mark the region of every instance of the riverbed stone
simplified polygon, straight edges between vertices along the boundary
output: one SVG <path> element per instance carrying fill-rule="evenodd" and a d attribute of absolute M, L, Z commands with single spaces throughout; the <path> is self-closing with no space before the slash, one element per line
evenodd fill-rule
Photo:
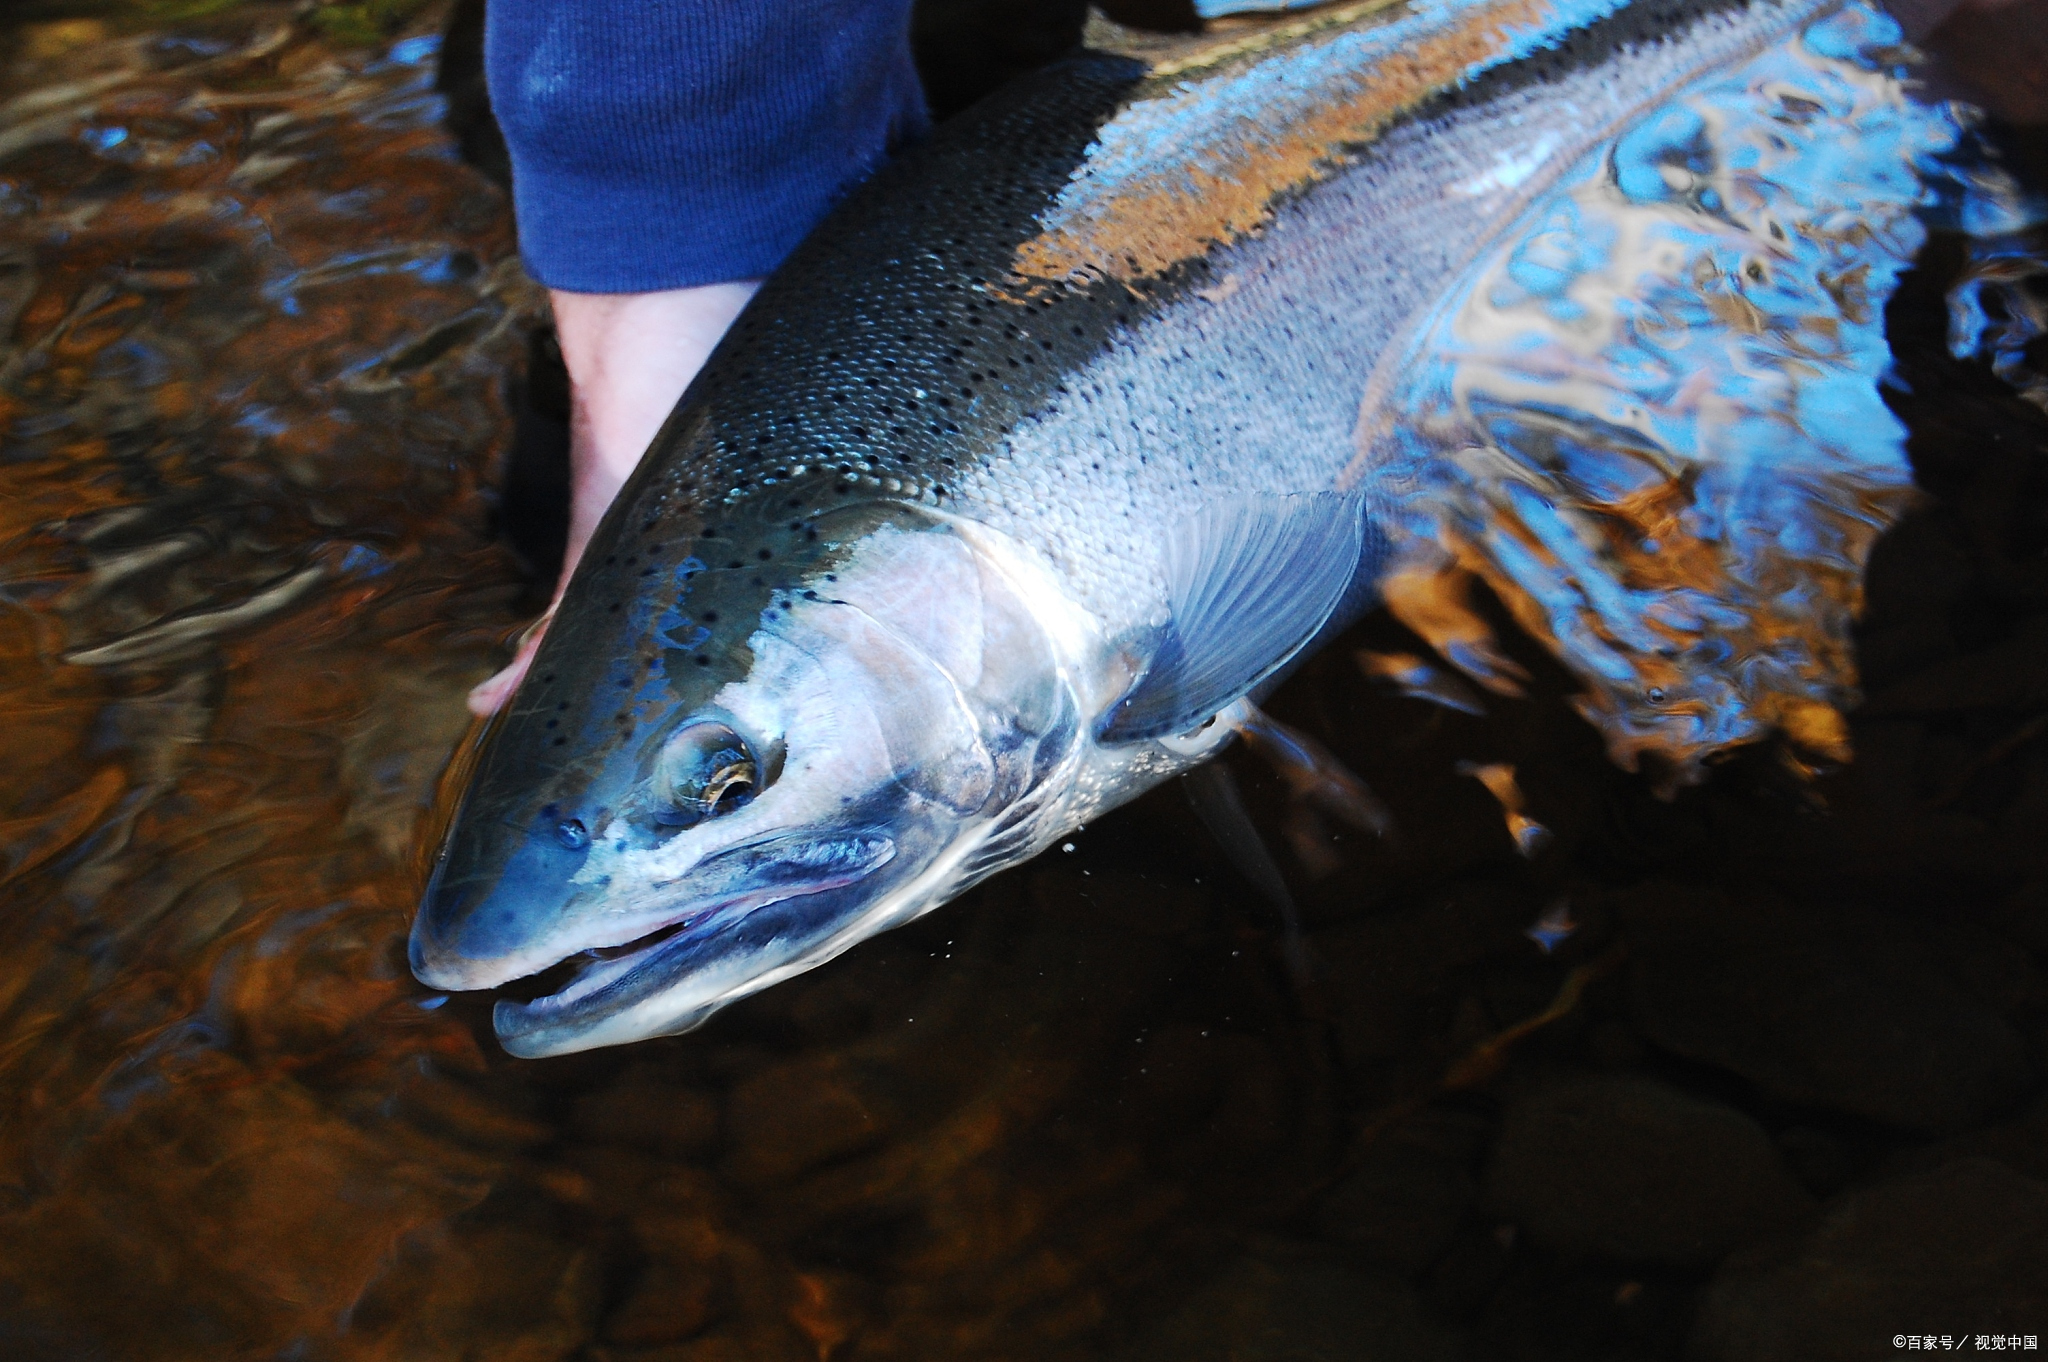
<path fill-rule="evenodd" d="M 724 1293 L 724 1282 L 716 1272 L 691 1269 L 693 1265 L 665 1257 L 651 1260 L 636 1273 L 625 1297 L 609 1315 L 603 1332 L 610 1342 L 629 1347 L 655 1346 L 684 1340 L 698 1333 L 717 1317 Z"/>
<path fill-rule="evenodd" d="M 1994 1159 L 2017 1172 L 2048 1185 L 2048 1097 L 2042 1097 L 2013 1120 L 1996 1123 L 1895 1155 L 1888 1163 L 1885 1171 L 1896 1176 L 1922 1172 L 1969 1156 Z"/>
<path fill-rule="evenodd" d="M 1178 1362 L 1372 1362 L 1397 1358 L 1407 1362 L 1447 1362 L 1458 1355 L 1457 1334 L 1428 1317 L 1411 1287 L 1399 1278 L 1370 1270 L 1313 1246 L 1271 1240 L 1254 1246 L 1206 1280 L 1179 1308 L 1153 1324 L 1112 1354 L 1119 1362 L 1147 1362 L 1168 1357 Z"/>
<path fill-rule="evenodd" d="M 2048 700 L 2048 613 L 2023 619 L 2005 639 L 1991 646 L 1933 664 L 1870 695 L 1861 712 L 1872 717 L 1906 714 L 1945 713 L 1958 710 L 1995 709 L 2024 714 L 2035 712 Z"/>
<path fill-rule="evenodd" d="M 1484 1183 L 1488 1210 L 1520 1226 L 1536 1244 L 1555 1252 L 1678 1265 L 1708 1265 L 1738 1246 L 1798 1230 L 1818 1205 L 1794 1179 L 1767 1133 L 1753 1119 L 1726 1105 L 1693 1096 L 1659 1081 L 1631 1075 L 1568 1075 L 1547 1080 L 1509 1103 Z"/>
<path fill-rule="evenodd" d="M 1375 1137 L 1352 1155 L 1352 1169 L 1319 1207 L 1318 1226 L 1327 1237 L 1346 1244 L 1378 1265 L 1414 1272 L 1436 1260 L 1449 1245 L 1478 1194 L 1475 1164 L 1490 1132 L 1490 1122 L 1472 1112 L 1442 1107 L 1427 1109 Z"/>
<path fill-rule="evenodd" d="M 1856 1190 L 1830 1203 L 1816 1229 L 1803 1242 L 1737 1254 L 1724 1264 L 1704 1295 L 1692 1343 L 1699 1362 L 1840 1362 L 1893 1354 L 1898 1335 L 1976 1336 L 2042 1333 L 2048 1317 L 2048 1185 L 1993 1160 L 1972 1156 L 1916 1175 Z"/>
<path fill-rule="evenodd" d="M 1907 1129 L 1933 1132 L 1963 1129 L 2016 1107 L 2036 1082 L 2025 1040 L 2013 1026 L 1951 980 L 1939 951 L 1901 919 L 1884 913 L 1788 904 L 1760 896 L 1738 899 L 1711 890 L 1656 883 L 1633 892 L 1619 907 L 1631 954 L 1627 985 L 1632 1018 L 1648 1039 L 1665 1050 L 1737 1073 L 1773 1096 L 1800 1105 L 1832 1108 Z"/>

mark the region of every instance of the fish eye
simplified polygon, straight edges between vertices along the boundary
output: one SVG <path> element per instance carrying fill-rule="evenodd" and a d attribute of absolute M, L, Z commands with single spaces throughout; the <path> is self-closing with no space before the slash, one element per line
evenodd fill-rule
<path fill-rule="evenodd" d="M 687 826 L 742 806 L 758 794 L 765 783 L 762 764 L 749 742 L 729 725 L 713 720 L 699 720 L 686 724 L 666 742 L 654 768 L 654 788 L 658 803 L 654 818 L 658 824 L 674 827 Z"/>

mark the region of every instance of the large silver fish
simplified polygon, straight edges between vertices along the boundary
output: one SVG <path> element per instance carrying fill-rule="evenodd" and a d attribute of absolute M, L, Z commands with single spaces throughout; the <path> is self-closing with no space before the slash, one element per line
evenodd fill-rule
<path fill-rule="evenodd" d="M 549 1055 L 672 1032 L 931 909 L 1155 783 L 1211 756 L 1288 667 L 1383 594 L 1457 663 L 1496 689 L 1514 682 L 1459 599 L 1459 581 L 1482 577 L 1583 677 L 1586 707 L 1624 761 L 1652 751 L 1681 776 L 1706 752 L 1781 726 L 1823 751 L 1837 745 L 1862 558 L 1911 487 L 1898 426 L 1879 399 L 1883 307 L 1963 129 L 1950 109 L 1913 99 L 1896 24 L 1876 10 L 1811 0 L 1426 0 L 1333 8 L 1184 56 L 1079 55 L 971 110 L 849 199 L 765 286 L 682 401 L 589 548 L 528 678 L 481 745 L 411 939 L 414 971 L 437 988 L 481 989 L 577 961 L 559 992 L 496 1006 L 498 1035 L 515 1054 Z"/>

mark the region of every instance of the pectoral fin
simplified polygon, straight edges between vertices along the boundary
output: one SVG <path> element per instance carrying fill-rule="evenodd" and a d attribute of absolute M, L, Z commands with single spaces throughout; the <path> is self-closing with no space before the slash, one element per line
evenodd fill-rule
<path fill-rule="evenodd" d="M 1117 744 L 1188 732 L 1286 666 L 1329 620 L 1354 578 L 1364 546 L 1363 500 L 1330 492 L 1298 495 L 1248 494 L 1209 506 L 1176 528 L 1169 541 L 1166 563 L 1170 618 L 1149 666 L 1097 724 L 1097 741 Z"/>

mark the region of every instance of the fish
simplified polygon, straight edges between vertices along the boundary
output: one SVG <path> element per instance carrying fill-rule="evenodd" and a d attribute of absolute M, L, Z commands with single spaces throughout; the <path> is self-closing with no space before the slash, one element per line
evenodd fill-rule
<path fill-rule="evenodd" d="M 1870 543 L 1912 495 L 1901 426 L 1881 403 L 1883 301 L 1918 246 L 1968 115 L 1916 96 L 1898 24 L 1855 0 L 1371 0 L 1304 12 L 1189 46 L 1077 53 L 989 97 L 855 189 L 762 287 L 680 401 L 596 533 L 518 692 L 459 758 L 409 951 L 416 977 L 435 989 L 546 988 L 494 1003 L 496 1035 L 513 1055 L 543 1057 L 691 1030 L 722 1008 L 923 914 L 1225 746 L 1293 667 L 1382 600 L 1482 685 L 1513 692 L 1460 595 L 1482 581 L 1576 673 L 1617 758 L 1664 752 L 1674 770 L 1777 727 L 1825 745 L 1854 682 L 1846 637 Z"/>

